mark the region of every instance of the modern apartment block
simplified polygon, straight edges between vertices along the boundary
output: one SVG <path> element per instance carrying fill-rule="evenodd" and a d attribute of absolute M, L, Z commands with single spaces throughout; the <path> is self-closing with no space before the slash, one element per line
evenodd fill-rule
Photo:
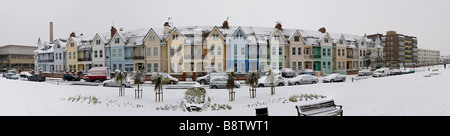
<path fill-rule="evenodd" d="M 386 62 L 392 65 L 400 65 L 413 66 L 417 64 L 418 60 L 418 56 L 417 39 L 415 36 L 410 36 L 396 33 L 396 31 L 387 31 L 386 35 L 382 36 L 382 41 L 384 46 L 383 51 L 384 52 L 383 56 Z"/>
<path fill-rule="evenodd" d="M 418 51 L 418 64 L 421 65 L 428 65 L 437 64 L 439 63 L 441 58 L 440 55 L 440 51 L 438 50 L 423 49 L 419 48 Z"/>

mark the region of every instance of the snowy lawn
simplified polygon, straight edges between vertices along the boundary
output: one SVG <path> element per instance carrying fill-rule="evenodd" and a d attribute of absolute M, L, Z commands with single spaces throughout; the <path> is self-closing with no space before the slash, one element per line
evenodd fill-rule
<path fill-rule="evenodd" d="M 210 100 L 211 107 L 201 112 L 191 112 L 183 111 L 180 107 L 186 89 L 164 89 L 164 102 L 156 103 L 153 88 L 149 83 L 144 85 L 143 99 L 134 99 L 134 88 L 126 88 L 126 96 L 118 97 L 118 88 L 98 86 L 91 86 L 71 85 L 66 82 L 57 84 L 53 81 L 41 82 L 33 82 L 21 80 L 10 80 L 0 77 L 0 115 L 98 115 L 102 116 L 115 115 L 123 116 L 134 115 L 156 115 L 169 116 L 173 115 L 190 116 L 255 116 L 255 108 L 268 107 L 270 116 L 297 116 L 295 105 L 330 99 L 334 99 L 336 104 L 343 106 L 345 116 L 387 115 L 398 115 L 402 116 L 417 115 L 450 115 L 450 87 L 449 83 L 450 69 L 444 69 L 441 65 L 438 71 L 427 71 L 411 74 L 377 78 L 370 78 L 351 81 L 351 76 L 347 76 L 346 82 L 322 83 L 319 77 L 320 83 L 311 85 L 304 85 L 276 87 L 276 95 L 270 95 L 270 87 L 257 88 L 256 98 L 249 98 L 248 86 L 242 86 L 236 90 L 236 100 L 228 103 L 228 89 L 206 89 Z M 313 94 L 326 96 L 326 98 L 311 99 L 294 102 L 289 101 L 290 95 Z M 430 77 L 423 77 L 432 73 L 441 73 Z M 229 110 L 226 105 L 231 106 Z"/>

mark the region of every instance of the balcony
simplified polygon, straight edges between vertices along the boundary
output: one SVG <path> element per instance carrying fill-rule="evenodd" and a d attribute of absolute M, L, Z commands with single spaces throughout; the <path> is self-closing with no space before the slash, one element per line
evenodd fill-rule
<path fill-rule="evenodd" d="M 134 56 L 133 59 L 136 60 L 144 60 L 144 56 Z"/>
<path fill-rule="evenodd" d="M 92 61 L 92 58 L 78 58 L 78 61 Z"/>
<path fill-rule="evenodd" d="M 131 60 L 135 57 L 133 56 L 127 56 L 126 55 L 125 60 Z"/>
<path fill-rule="evenodd" d="M 321 57 L 320 53 L 319 55 L 317 54 L 316 54 L 315 53 L 314 58 L 316 58 L 320 59 Z"/>
<path fill-rule="evenodd" d="M 353 59 L 354 58 L 353 55 L 347 55 L 348 60 L 349 59 Z"/>
<path fill-rule="evenodd" d="M 38 60 L 39 63 L 52 62 L 54 62 L 54 59 L 50 59 L 46 60 Z"/>

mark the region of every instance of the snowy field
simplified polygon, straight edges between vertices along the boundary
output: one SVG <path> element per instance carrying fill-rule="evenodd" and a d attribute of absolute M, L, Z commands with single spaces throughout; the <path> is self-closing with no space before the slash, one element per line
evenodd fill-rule
<path fill-rule="evenodd" d="M 449 82 L 450 70 L 439 66 L 436 71 L 421 69 L 412 74 L 375 78 L 370 77 L 352 82 L 351 78 L 356 76 L 347 76 L 346 82 L 324 83 L 320 82 L 319 84 L 276 87 L 276 95 L 270 95 L 270 87 L 257 88 L 257 98 L 249 98 L 248 86 L 242 85 L 236 92 L 236 101 L 228 103 L 228 89 L 208 89 L 205 85 L 212 104 L 227 104 L 231 106 L 231 110 L 213 110 L 209 108 L 201 112 L 191 112 L 183 111 L 180 107 L 186 89 L 164 89 L 164 102 L 156 103 L 153 88 L 149 83 L 144 85 L 143 99 L 134 99 L 134 88 L 126 88 L 126 95 L 118 97 L 118 88 L 111 87 L 71 85 L 67 82 L 57 83 L 58 79 L 49 80 L 45 82 L 33 82 L 22 80 L 11 80 L 0 77 L 0 115 L 23 115 L 28 116 L 41 115 L 48 116 L 70 115 L 121 116 L 139 115 L 150 116 L 243 116 L 255 116 L 255 108 L 268 107 L 270 116 L 297 116 L 295 106 L 304 103 L 306 101 L 292 102 L 288 100 L 291 95 L 314 94 L 327 96 L 322 99 L 334 99 L 336 104 L 343 106 L 345 116 L 369 116 L 386 115 L 405 116 L 416 115 L 433 116 L 450 115 L 450 86 Z M 441 73 L 430 77 L 423 77 L 432 73 Z M 321 101 L 319 100 L 309 100 L 308 102 Z M 165 106 L 169 110 L 163 110 Z"/>

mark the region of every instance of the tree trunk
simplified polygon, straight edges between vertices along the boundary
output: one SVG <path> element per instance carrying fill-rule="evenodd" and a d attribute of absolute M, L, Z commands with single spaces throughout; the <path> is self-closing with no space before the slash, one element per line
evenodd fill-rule
<path fill-rule="evenodd" d="M 160 93 L 161 97 L 161 102 L 163 102 L 163 89 L 161 87 L 161 95 Z"/>

